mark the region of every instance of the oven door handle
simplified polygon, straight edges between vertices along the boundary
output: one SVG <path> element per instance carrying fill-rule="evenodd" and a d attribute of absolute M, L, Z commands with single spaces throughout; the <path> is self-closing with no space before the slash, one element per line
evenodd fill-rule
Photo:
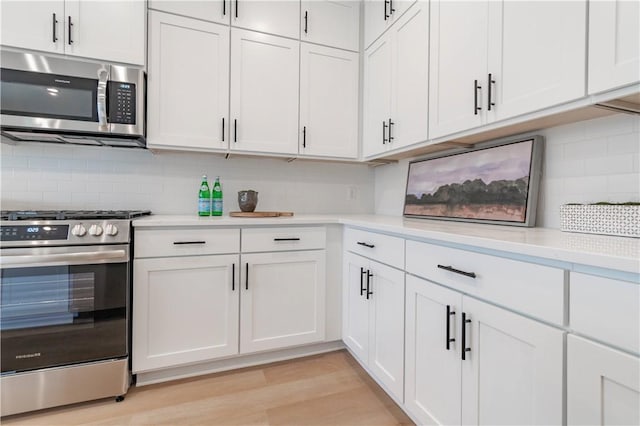
<path fill-rule="evenodd" d="M 0 265 L 4 267 L 19 266 L 52 266 L 64 264 L 114 263 L 118 261 L 125 262 L 129 261 L 127 251 L 123 249 L 118 250 L 96 251 L 69 253 L 33 255 L 9 255 L 3 254 L 0 258 Z"/>

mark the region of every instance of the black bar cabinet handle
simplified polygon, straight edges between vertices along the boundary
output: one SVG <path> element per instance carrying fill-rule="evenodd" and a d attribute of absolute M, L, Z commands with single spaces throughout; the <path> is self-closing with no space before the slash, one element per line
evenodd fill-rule
<path fill-rule="evenodd" d="M 293 237 L 289 238 L 274 238 L 274 241 L 300 241 L 300 238 L 298 237 Z"/>
<path fill-rule="evenodd" d="M 248 290 L 249 285 L 249 281 L 248 277 L 249 273 L 249 265 L 247 261 L 245 268 L 245 289 Z"/>
<path fill-rule="evenodd" d="M 223 116 L 222 121 L 222 142 L 226 141 L 225 140 L 225 119 Z"/>
<path fill-rule="evenodd" d="M 232 291 L 235 291 L 235 263 L 233 263 L 232 266 Z"/>
<path fill-rule="evenodd" d="M 237 0 L 234 2 L 236 3 L 235 12 L 235 18 L 238 18 L 238 5 L 239 1 Z"/>
<path fill-rule="evenodd" d="M 72 35 L 72 29 L 73 25 L 71 16 L 69 16 L 68 19 L 68 44 L 71 45 L 73 44 Z"/>
<path fill-rule="evenodd" d="M 455 342 L 455 338 L 451 338 L 450 335 L 450 319 L 452 315 L 455 315 L 455 311 L 452 311 L 450 305 L 446 305 L 446 350 L 450 350 L 450 343 Z"/>
<path fill-rule="evenodd" d="M 492 73 L 488 73 L 488 110 L 491 111 L 493 105 L 494 106 L 496 105 L 495 104 L 492 100 L 492 88 L 494 83 L 495 85 L 495 81 L 492 76 Z"/>
<path fill-rule="evenodd" d="M 388 123 L 389 121 L 388 129 L 389 127 L 388 142 L 390 143 L 392 142 L 394 138 L 392 135 L 392 127 L 395 123 L 393 122 L 391 118 L 389 118 Z"/>
<path fill-rule="evenodd" d="M 382 143 L 385 145 L 388 140 L 386 136 L 386 130 L 388 126 L 387 125 L 386 121 L 383 121 L 382 132 Z"/>
<path fill-rule="evenodd" d="M 303 126 L 303 148 L 306 148 L 306 126 Z"/>
<path fill-rule="evenodd" d="M 222 0 L 223 6 L 223 16 L 226 16 L 226 1 L 228 0 Z"/>
<path fill-rule="evenodd" d="M 53 43 L 56 43 L 58 41 L 57 32 L 57 24 L 58 22 L 56 17 L 56 13 L 53 13 L 52 16 L 52 39 Z"/>
<path fill-rule="evenodd" d="M 375 245 L 364 242 L 357 242 L 358 245 L 364 246 L 370 248 L 374 248 L 375 246 Z"/>
<path fill-rule="evenodd" d="M 362 266 L 360 269 L 360 296 L 363 296 L 365 291 L 364 284 L 364 280 L 365 270 Z"/>
<path fill-rule="evenodd" d="M 237 141 L 237 119 L 234 119 L 234 143 L 238 142 Z"/>
<path fill-rule="evenodd" d="M 476 279 L 476 274 L 473 272 L 468 272 L 453 268 L 454 267 L 437 264 L 437 268 L 442 269 L 459 274 L 472 278 Z"/>
<path fill-rule="evenodd" d="M 389 17 L 389 14 L 387 14 L 387 5 L 390 4 L 390 0 L 384 0 L 384 18 L 385 22 Z"/>
<path fill-rule="evenodd" d="M 390 6 L 389 11 L 390 9 L 390 15 L 394 13 L 396 11 L 394 7 L 393 6 L 393 0 L 390 0 L 389 4 Z"/>
<path fill-rule="evenodd" d="M 304 20 L 304 33 L 307 34 L 308 32 L 308 11 L 305 11 Z"/>
<path fill-rule="evenodd" d="M 464 360 L 466 359 L 466 352 L 470 352 L 472 348 L 467 348 L 466 345 L 466 324 L 471 322 L 471 320 L 466 318 L 466 313 L 462 311 L 462 318 L 461 337 L 462 341 L 461 342 L 462 344 L 461 359 Z"/>
<path fill-rule="evenodd" d="M 478 84 L 478 80 L 474 80 L 474 115 L 478 115 L 478 110 L 479 112 L 482 108 L 478 105 L 478 90 L 482 88 Z"/>
<path fill-rule="evenodd" d="M 176 245 L 191 245 L 202 244 L 206 244 L 206 241 L 174 241 L 173 244 Z"/>
<path fill-rule="evenodd" d="M 370 280 L 373 276 L 373 275 L 368 269 L 367 271 L 366 294 L 366 298 L 367 300 L 370 299 L 370 296 L 373 295 L 373 291 L 370 291 L 370 289 L 371 285 Z"/>

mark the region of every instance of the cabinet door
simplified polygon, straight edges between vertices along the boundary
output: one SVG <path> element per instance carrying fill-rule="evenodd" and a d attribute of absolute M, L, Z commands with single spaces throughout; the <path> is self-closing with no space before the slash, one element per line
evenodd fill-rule
<path fill-rule="evenodd" d="M 389 133 L 388 128 L 388 121 L 391 117 L 391 103 L 392 89 L 391 85 L 392 73 L 392 53 L 391 38 L 387 34 L 364 52 L 364 80 L 363 139 L 363 156 L 368 157 L 383 152 L 387 150 Z"/>
<path fill-rule="evenodd" d="M 149 0 L 149 9 L 157 10 L 199 19 L 228 25 L 230 21 L 231 11 L 231 0 L 210 0 L 206 1 L 198 0 Z"/>
<path fill-rule="evenodd" d="M 345 253 L 343 268 L 344 277 L 343 282 L 345 287 L 343 293 L 343 339 L 345 343 L 355 355 L 365 363 L 368 363 L 369 345 L 369 304 L 366 294 L 367 271 L 369 267 L 369 262 L 365 259 L 351 253 Z"/>
<path fill-rule="evenodd" d="M 407 275 L 406 279 L 405 378 L 405 406 L 421 424 L 437 424 L 456 425 L 461 423 L 461 372 L 459 322 L 462 295 L 446 288 L 412 276 Z"/>
<path fill-rule="evenodd" d="M 476 110 L 474 93 L 478 93 L 477 102 L 479 108 L 485 103 L 482 89 L 476 89 L 474 83 L 476 79 L 481 87 L 485 87 L 487 72 L 487 27 L 489 6 L 487 1 L 468 2 L 446 1 L 432 1 L 431 6 L 430 46 L 429 97 L 429 132 L 431 139 L 479 126 L 484 123 L 482 110 Z"/>
<path fill-rule="evenodd" d="M 134 373 L 238 354 L 238 312 L 239 306 L 238 255 L 233 255 L 143 259 L 134 261 L 132 369 Z"/>
<path fill-rule="evenodd" d="M 640 81 L 640 2 L 634 1 L 615 0 L 617 1 L 589 1 L 589 18 L 588 93 L 591 94 L 615 88 Z"/>
<path fill-rule="evenodd" d="M 464 351 L 469 348 L 462 363 L 462 424 L 499 424 L 540 425 L 561 424 L 563 415 L 563 348 L 564 332 L 535 321 L 468 297 L 463 297 L 463 311 L 471 322 L 465 325 L 460 317 L 460 326 L 465 328 L 466 340 L 461 338 L 459 350 Z"/>
<path fill-rule="evenodd" d="M 241 304 L 240 353 L 247 353 L 323 341 L 325 333 L 325 250 L 285 252 L 242 255 L 242 272 L 241 285 L 242 289 Z"/>
<path fill-rule="evenodd" d="M 365 49 L 369 46 L 401 16 L 416 0 L 364 0 L 364 10 L 365 20 L 364 25 Z"/>
<path fill-rule="evenodd" d="M 357 136 L 358 116 L 358 53 L 301 43 L 300 84 L 300 154 L 355 158 L 357 154 L 358 142 Z"/>
<path fill-rule="evenodd" d="M 52 1 L 37 1 L 9 0 L 2 1 L 0 38 L 2 45 L 50 52 L 63 53 L 65 42 L 65 25 L 64 0 Z"/>
<path fill-rule="evenodd" d="M 488 73 L 481 79 L 487 95 L 483 100 L 483 109 L 490 110 L 488 120 L 498 120 L 530 112 L 585 96 L 586 38 L 586 0 L 581 1 L 527 2 L 490 2 L 489 27 L 489 72 L 495 82 L 489 88 Z M 489 90 L 491 90 L 491 100 L 495 105 L 489 105 Z M 544 31 L 540 31 L 540 22 L 544 22 Z"/>
<path fill-rule="evenodd" d="M 231 150 L 294 154 L 298 151 L 299 42 L 287 39 L 234 28 L 231 33 L 231 129 L 230 144 Z M 265 1 L 265 5 L 272 4 Z"/>
<path fill-rule="evenodd" d="M 411 9 L 391 28 L 393 40 L 393 71 L 391 116 L 393 124 L 390 130 L 393 138 L 390 144 L 390 149 L 397 148 L 427 140 L 428 120 L 428 94 L 429 6 L 427 2 L 420 1 Z"/>
<path fill-rule="evenodd" d="M 571 425 L 635 425 L 640 424 L 640 358 L 612 349 L 608 347 L 570 334 L 567 339 L 567 423 Z"/>
<path fill-rule="evenodd" d="M 228 148 L 229 128 L 228 112 L 229 102 L 229 27 L 150 10 L 149 21 L 148 125 L 148 144 L 152 147 L 158 146 L 205 150 L 219 150 Z"/>
<path fill-rule="evenodd" d="M 64 27 L 67 29 L 65 49 L 65 54 L 103 60 L 141 65 L 145 65 L 146 3 L 142 1 L 123 1 L 101 0 L 92 1 L 78 0 L 66 0 L 65 5 L 66 22 Z"/>
<path fill-rule="evenodd" d="M 369 312 L 370 332 L 369 367 L 373 373 L 399 401 L 403 401 L 404 381 L 404 301 L 405 291 L 403 271 L 372 261 L 370 266 L 371 277 L 369 286 L 370 290 L 369 301 L 371 305 Z"/>
<path fill-rule="evenodd" d="M 300 34 L 299 17 L 300 9 L 300 5 L 299 1 L 276 0 L 272 1 L 256 0 L 233 0 L 232 9 L 231 25 L 242 28 L 298 39 Z"/>
<path fill-rule="evenodd" d="M 355 51 L 359 51 L 360 17 L 360 1 L 309 0 L 301 0 L 301 40 Z"/>

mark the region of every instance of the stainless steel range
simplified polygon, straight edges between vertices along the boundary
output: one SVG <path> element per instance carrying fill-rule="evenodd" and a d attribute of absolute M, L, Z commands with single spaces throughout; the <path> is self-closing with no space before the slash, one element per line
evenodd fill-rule
<path fill-rule="evenodd" d="M 131 218 L 146 215 L 150 211 L 2 211 L 0 215 L 0 280 L 1 406 L 1 416 L 105 397 L 115 397 L 120 401 L 128 390 L 130 379 L 129 366 L 130 268 Z"/>

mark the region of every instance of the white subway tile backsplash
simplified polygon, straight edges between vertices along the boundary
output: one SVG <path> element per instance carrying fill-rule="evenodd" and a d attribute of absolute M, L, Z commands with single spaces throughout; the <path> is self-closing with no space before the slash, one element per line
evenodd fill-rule
<path fill-rule="evenodd" d="M 639 153 L 640 151 L 640 139 L 636 133 L 631 134 L 619 135 L 612 136 L 607 139 L 607 154 L 612 155 L 620 154 Z"/>
<path fill-rule="evenodd" d="M 636 194 L 635 198 L 627 200 L 625 201 L 640 201 L 639 195 L 640 193 L 640 180 L 637 174 L 628 173 L 630 174 L 619 174 L 611 175 L 607 176 L 608 188 L 609 193 L 631 193 Z"/>
<path fill-rule="evenodd" d="M 585 159 L 585 174 L 590 176 L 599 175 L 619 174 L 624 173 L 633 173 L 633 157 L 629 155 L 617 155 L 613 156 L 610 156 L 598 158 Z"/>
<path fill-rule="evenodd" d="M 593 139 L 569 143 L 564 145 L 564 150 L 563 157 L 565 160 L 574 159 L 597 158 L 606 155 L 607 151 L 607 143 L 606 138 L 602 137 L 602 138 Z"/>

